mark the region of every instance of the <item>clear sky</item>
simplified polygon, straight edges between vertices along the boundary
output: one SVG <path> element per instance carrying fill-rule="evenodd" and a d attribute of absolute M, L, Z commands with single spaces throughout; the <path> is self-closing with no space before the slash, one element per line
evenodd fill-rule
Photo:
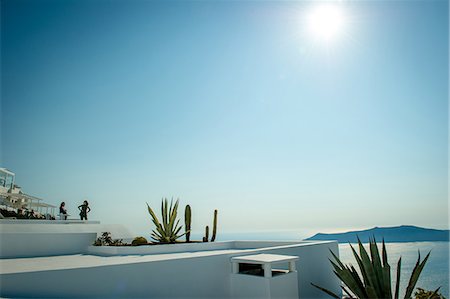
<path fill-rule="evenodd" d="M 448 94 L 449 11 L 448 1 L 341 1 L 329 4 L 339 8 L 343 25 L 332 39 L 321 39 L 309 27 L 309 17 L 320 2 L 272 1 L 71 1 L 37 1 L 3 0 L 1 4 L 1 165 L 15 172 L 17 182 L 25 192 L 41 197 L 56 205 L 65 200 L 70 214 L 77 216 L 76 207 L 86 198 L 93 209 L 89 217 L 107 223 L 124 223 L 136 232 L 150 231 L 151 223 L 145 203 L 158 207 L 162 197 L 180 198 L 180 205 L 191 204 L 193 211 L 193 229 L 199 231 L 212 222 L 213 209 L 218 208 L 220 231 L 292 230 L 331 231 L 342 229 L 407 224 L 439 228 L 448 227 Z"/>

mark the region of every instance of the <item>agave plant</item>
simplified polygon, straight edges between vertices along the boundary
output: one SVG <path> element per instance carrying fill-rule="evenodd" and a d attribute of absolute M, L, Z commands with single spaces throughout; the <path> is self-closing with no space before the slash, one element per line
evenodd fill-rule
<path fill-rule="evenodd" d="M 170 207 L 167 199 L 163 199 L 161 205 L 161 213 L 162 221 L 160 222 L 158 218 L 154 212 L 151 208 L 147 202 L 148 211 L 152 218 L 153 222 L 157 228 L 152 231 L 151 236 L 155 241 L 162 243 L 173 243 L 179 238 L 187 233 L 179 234 L 182 227 L 183 226 L 179 226 L 179 218 L 177 221 L 177 212 L 179 201 L 178 199 L 173 206 L 173 199 L 170 203 Z"/>
<path fill-rule="evenodd" d="M 396 281 L 394 294 L 392 294 L 391 283 L 391 269 L 387 259 L 387 254 L 385 244 L 383 239 L 381 259 L 375 238 L 369 240 L 370 256 L 358 238 L 358 243 L 360 254 L 358 254 L 351 244 L 350 246 L 358 265 L 361 275 L 357 271 L 353 265 L 344 265 L 335 254 L 331 252 L 335 261 L 330 260 L 335 273 L 345 286 L 341 287 L 348 298 L 380 298 L 399 299 L 399 291 L 401 264 L 401 256 L 397 264 Z M 420 275 L 429 257 L 430 251 L 422 262 L 419 256 L 408 283 L 404 297 L 406 299 L 410 298 Z M 312 283 L 312 285 L 335 298 L 341 298 L 331 291 L 321 287 Z"/>

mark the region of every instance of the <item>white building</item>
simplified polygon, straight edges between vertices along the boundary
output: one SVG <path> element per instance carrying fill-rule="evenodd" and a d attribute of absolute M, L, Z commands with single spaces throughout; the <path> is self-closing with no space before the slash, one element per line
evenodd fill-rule
<path fill-rule="evenodd" d="M 15 173 L 10 171 L 5 168 L 0 168 L 0 204 L 6 209 L 14 209 L 12 210 L 23 209 L 32 210 L 37 212 L 43 215 L 54 216 L 55 212 L 56 206 L 43 202 L 43 199 L 22 192 L 21 188 L 15 184 Z"/>
<path fill-rule="evenodd" d="M 336 293 L 340 292 L 339 282 L 333 273 L 329 260 L 331 250 L 338 255 L 338 243 L 333 241 L 297 241 L 293 242 L 267 241 L 228 241 L 224 242 L 114 247 L 106 246 L 96 247 L 91 245 L 98 234 L 104 231 L 111 231 L 114 237 L 122 238 L 131 236 L 122 225 L 106 226 L 94 221 L 0 220 L 0 297 L 14 298 L 16 297 L 65 298 L 69 297 L 86 298 L 238 298 L 247 297 L 253 294 L 255 298 L 316 298 L 327 298 L 324 293 L 311 286 L 311 282 L 327 288 Z M 257 257 L 264 253 L 262 261 L 255 261 L 261 264 L 262 269 L 272 269 L 261 276 L 248 274 L 254 270 L 255 265 L 251 266 L 253 270 L 249 272 L 236 266 L 236 262 L 248 260 L 248 256 Z M 286 265 L 268 264 L 277 261 L 290 261 Z M 242 293 L 243 289 L 251 293 Z"/>
<path fill-rule="evenodd" d="M 6 193 L 11 189 L 13 189 L 15 182 L 15 174 L 5 168 L 0 168 L 0 193 Z"/>

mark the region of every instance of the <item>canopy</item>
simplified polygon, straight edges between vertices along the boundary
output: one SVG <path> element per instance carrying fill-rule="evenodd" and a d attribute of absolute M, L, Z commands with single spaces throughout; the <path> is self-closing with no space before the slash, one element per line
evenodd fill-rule
<path fill-rule="evenodd" d="M 45 203 L 41 203 L 37 202 L 39 203 L 30 203 L 29 206 L 31 207 L 46 208 L 56 208 L 56 206 L 49 204 Z"/>
<path fill-rule="evenodd" d="M 1 192 L 0 197 L 2 198 L 2 202 L 15 208 L 20 208 L 25 207 L 29 209 L 35 209 L 39 210 L 44 209 L 48 212 L 48 208 L 52 210 L 52 214 L 55 214 L 53 209 L 57 207 L 56 206 L 42 202 L 40 202 L 44 200 L 43 199 L 30 195 L 23 193 L 12 193 L 6 192 L 8 193 Z"/>

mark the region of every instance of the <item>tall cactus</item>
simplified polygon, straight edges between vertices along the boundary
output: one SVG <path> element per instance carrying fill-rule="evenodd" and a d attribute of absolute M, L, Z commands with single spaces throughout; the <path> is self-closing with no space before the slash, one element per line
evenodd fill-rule
<path fill-rule="evenodd" d="M 207 225 L 205 228 L 205 236 L 203 238 L 203 242 L 208 242 L 209 236 L 209 228 Z"/>
<path fill-rule="evenodd" d="M 190 242 L 190 238 L 191 224 L 191 207 L 188 205 L 186 205 L 185 210 L 185 226 L 186 238 L 186 242 Z"/>
<path fill-rule="evenodd" d="M 218 211 L 217 209 L 215 210 L 214 211 L 213 228 L 211 240 L 211 242 L 214 242 L 216 238 L 217 228 L 217 217 Z"/>

